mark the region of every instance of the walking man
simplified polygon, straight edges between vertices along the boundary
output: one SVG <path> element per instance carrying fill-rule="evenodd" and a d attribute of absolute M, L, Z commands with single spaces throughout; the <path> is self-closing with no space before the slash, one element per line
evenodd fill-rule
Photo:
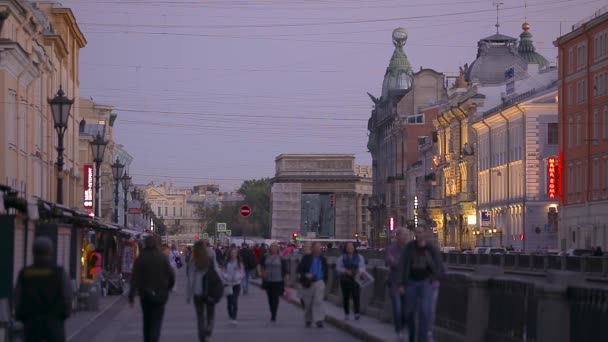
<path fill-rule="evenodd" d="M 406 300 L 406 314 L 408 326 L 410 342 L 427 342 L 431 327 L 433 299 L 433 289 L 439 287 L 439 280 L 443 274 L 443 266 L 439 250 L 433 245 L 429 238 L 426 227 L 422 226 L 418 226 L 415 230 L 415 234 L 416 240 L 408 243 L 404 248 L 398 269 L 399 270 L 400 292 L 405 294 Z"/>
<path fill-rule="evenodd" d="M 135 292 L 139 293 L 141 307 L 143 314 L 143 324 L 144 342 L 159 342 L 165 306 L 169 297 L 170 290 L 174 287 L 175 281 L 175 274 L 171 266 L 167 257 L 162 253 L 154 236 L 148 236 L 145 240 L 145 246 L 139 257 L 135 261 L 133 269 L 131 285 L 129 296 L 129 302 L 132 308 L 134 305 Z"/>
<path fill-rule="evenodd" d="M 66 341 L 64 322 L 71 314 L 72 291 L 70 279 L 62 267 L 58 266 L 53 259 L 54 247 L 52 241 L 46 237 L 37 237 L 33 245 L 33 264 L 22 269 L 19 273 L 15 293 L 16 318 L 24 324 L 25 342 L 37 342 L 41 341 L 56 342 L 62 342 Z"/>
<path fill-rule="evenodd" d="M 303 256 L 298 267 L 298 273 L 300 282 L 302 286 L 302 293 L 305 310 L 305 321 L 306 327 L 310 327 L 314 321 L 318 327 L 322 329 L 325 316 L 323 305 L 326 284 L 328 277 L 328 270 L 327 261 L 325 257 L 321 255 L 321 244 L 317 242 L 312 245 L 312 253 Z"/>
<path fill-rule="evenodd" d="M 403 338 L 403 331 L 406 325 L 406 319 L 405 294 L 400 292 L 399 287 L 400 282 L 398 276 L 401 254 L 408 240 L 407 231 L 405 228 L 399 228 L 396 233 L 396 240 L 392 245 L 387 248 L 385 255 L 385 261 L 389 271 L 388 280 L 387 285 L 392 305 L 393 317 L 393 321 L 398 338 Z"/>
<path fill-rule="evenodd" d="M 243 292 L 244 295 L 248 294 L 250 276 L 255 270 L 257 266 L 256 258 L 253 252 L 246 243 L 243 243 L 242 248 L 239 252 L 242 262 L 244 266 L 245 272 L 242 284 Z"/>

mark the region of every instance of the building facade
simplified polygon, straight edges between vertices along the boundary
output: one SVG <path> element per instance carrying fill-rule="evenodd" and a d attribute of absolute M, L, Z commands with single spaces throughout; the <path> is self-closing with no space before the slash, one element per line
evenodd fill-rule
<path fill-rule="evenodd" d="M 319 238 L 354 239 L 356 235 L 367 238 L 370 234 L 369 200 L 372 190 L 371 167 L 355 165 L 354 155 L 318 154 L 282 154 L 275 159 L 276 173 L 272 181 L 271 206 L 272 238 L 287 241 L 295 233 L 304 237 Z"/>
<path fill-rule="evenodd" d="M 600 246 L 604 249 L 608 248 L 608 14 L 608 5 L 598 11 L 593 17 L 585 19 L 572 27 L 572 31 L 558 38 L 553 44 L 559 48 L 559 116 L 560 122 L 559 163 L 562 174 L 561 181 L 560 203 L 562 208 L 560 215 L 560 247 L 564 249 L 571 248 L 588 248 Z"/>
<path fill-rule="evenodd" d="M 438 225 L 439 241 L 442 245 L 453 246 L 463 249 L 484 245 L 509 246 L 525 250 L 556 247 L 555 226 L 548 227 L 547 212 L 557 210 L 557 203 L 549 198 L 542 182 L 546 181 L 547 162 L 555 153 L 555 141 L 548 145 L 549 134 L 554 140 L 556 125 L 556 105 L 555 101 L 556 71 L 543 56 L 535 51 L 529 24 L 523 23 L 519 40 L 499 33 L 479 40 L 476 60 L 470 66 L 465 65 L 449 93 L 449 99 L 440 111 L 435 123 L 438 133 L 438 154 L 435 161 L 441 190 L 441 201 L 431 201 L 431 211 Z"/>
<path fill-rule="evenodd" d="M 58 176 L 56 166 L 58 141 L 48 100 L 54 97 L 61 85 L 67 97 L 75 99 L 64 140 L 65 146 L 63 180 L 64 206 L 78 208 L 81 201 L 82 167 L 79 157 L 79 136 L 78 131 L 79 103 L 79 50 L 87 44 L 71 10 L 51 3 L 34 3 L 25 1 L 3 0 L 0 5 L 6 9 L 8 15 L 0 33 L 0 101 L 3 107 L 0 119 L 0 182 L 18 190 L 21 196 L 28 198 L 34 197 L 56 202 L 56 184 Z"/>
<path fill-rule="evenodd" d="M 429 136 L 433 128 L 433 117 L 426 117 L 421 109 L 444 100 L 446 95 L 443 74 L 430 69 L 422 69 L 414 74 L 403 49 L 408 36 L 405 29 L 399 28 L 393 31 L 393 43 L 395 49 L 386 71 L 382 87 L 382 94 L 380 98 L 369 95 L 375 105 L 368 123 L 369 138 L 368 149 L 372 156 L 373 178 L 373 193 L 370 205 L 373 223 L 372 235 L 378 240 L 385 240 L 390 235 L 389 218 L 392 218 L 394 228 L 406 226 L 408 202 L 406 191 L 407 183 L 405 176 L 409 166 L 418 160 L 418 137 Z"/>

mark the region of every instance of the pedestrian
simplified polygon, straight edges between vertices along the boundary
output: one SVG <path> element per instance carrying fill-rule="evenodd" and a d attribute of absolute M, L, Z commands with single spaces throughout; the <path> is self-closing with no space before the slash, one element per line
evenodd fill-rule
<path fill-rule="evenodd" d="M 215 257 L 209 254 L 209 249 L 203 241 L 199 241 L 194 244 L 192 251 L 192 257 L 187 268 L 187 279 L 186 300 L 188 304 L 193 301 L 197 318 L 197 328 L 199 341 L 203 342 L 212 335 L 216 304 L 220 301 L 224 291 L 222 281 L 218 273 L 213 258 Z"/>
<path fill-rule="evenodd" d="M 350 316 L 350 299 L 352 298 L 354 305 L 354 316 L 355 320 L 360 320 L 360 287 L 356 280 L 355 281 L 357 274 L 366 270 L 364 257 L 357 252 L 353 242 L 347 242 L 344 246 L 343 254 L 336 260 L 336 269 L 340 277 L 340 282 L 343 298 L 343 308 L 346 321 Z"/>
<path fill-rule="evenodd" d="M 410 242 L 405 246 L 400 259 L 399 269 L 400 292 L 405 293 L 406 301 L 406 314 L 410 341 L 427 342 L 431 326 L 434 288 L 438 288 L 439 284 L 439 280 L 443 274 L 443 266 L 439 250 L 435 247 L 429 239 L 426 227 L 422 226 L 415 227 L 415 236 L 416 240 Z"/>
<path fill-rule="evenodd" d="M 244 266 L 239 256 L 238 250 L 236 247 L 229 250 L 227 254 L 228 258 L 223 269 L 224 291 L 226 292 L 228 313 L 232 324 L 237 324 L 238 298 L 241 288 L 241 283 L 245 274 Z"/>
<path fill-rule="evenodd" d="M 159 342 L 166 302 L 168 302 L 169 294 L 175 283 L 175 273 L 169 262 L 168 258 L 159 250 L 157 239 L 153 236 L 147 236 L 144 242 L 144 248 L 140 255 L 136 260 L 134 264 L 131 282 L 131 286 L 128 298 L 131 307 L 134 307 L 134 299 L 136 292 L 139 294 L 141 307 L 143 314 L 143 326 L 144 342 Z"/>
<path fill-rule="evenodd" d="M 303 308 L 305 308 L 304 296 L 305 296 L 307 288 L 304 287 L 300 278 L 299 282 L 300 292 L 299 290 L 300 298 L 300 303 Z M 312 253 L 312 247 L 310 243 L 307 243 L 302 246 L 302 248 L 301 252 L 303 257 L 307 255 L 311 255 Z"/>
<path fill-rule="evenodd" d="M 256 258 L 253 252 L 246 243 L 243 243 L 243 247 L 239 252 L 244 268 L 245 272 L 242 284 L 243 293 L 244 295 L 248 294 L 250 277 L 256 268 L 257 264 L 256 262 Z"/>
<path fill-rule="evenodd" d="M 19 272 L 15 290 L 15 299 L 16 319 L 24 324 L 25 342 L 45 341 L 58 342 L 66 342 L 65 329 L 65 320 L 70 316 L 73 294 L 70 279 L 62 267 L 57 265 L 54 259 L 54 247 L 52 241 L 46 237 L 37 237 L 33 244 L 33 264 L 24 268 Z"/>
<path fill-rule="evenodd" d="M 399 228 L 396 233 L 396 241 L 388 247 L 385 253 L 385 261 L 389 271 L 387 285 L 392 306 L 393 319 L 394 327 L 399 339 L 403 339 L 403 333 L 406 326 L 406 311 L 405 294 L 401 293 L 399 289 L 400 282 L 398 276 L 401 254 L 408 240 L 408 236 L 406 228 Z"/>
<path fill-rule="evenodd" d="M 268 301 L 271 314 L 271 322 L 276 322 L 276 320 L 280 296 L 282 296 L 285 290 L 286 283 L 288 283 L 287 262 L 281 258 L 279 254 L 279 245 L 276 243 L 272 243 L 268 251 L 268 254 L 263 256 L 259 265 L 258 266 L 258 272 L 262 280 L 262 286 L 267 294 Z"/>
<path fill-rule="evenodd" d="M 304 303 L 305 313 L 305 326 L 310 328 L 314 321 L 318 328 L 322 328 L 325 318 L 325 314 L 323 306 L 326 285 L 328 277 L 328 271 L 327 260 L 322 254 L 321 243 L 315 242 L 312 246 L 310 254 L 304 254 L 298 266 L 298 270 L 299 280 L 302 287 L 302 295 Z"/>

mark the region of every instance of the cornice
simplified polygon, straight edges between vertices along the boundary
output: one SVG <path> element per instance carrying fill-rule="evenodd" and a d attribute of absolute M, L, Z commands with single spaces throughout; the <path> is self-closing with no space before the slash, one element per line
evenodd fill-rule
<path fill-rule="evenodd" d="M 33 79 L 39 75 L 38 69 L 32 62 L 29 55 L 20 45 L 15 42 L 3 40 L 0 40 L 0 68 L 7 70 L 14 78 L 19 80 L 21 86 L 27 86 Z"/>
<path fill-rule="evenodd" d="M 61 16 L 64 20 L 73 35 L 72 35 L 77 43 L 79 48 L 84 48 L 87 43 L 86 39 L 83 33 L 78 26 L 77 21 L 71 9 L 69 8 L 53 8 L 51 12 L 55 15 Z"/>
<path fill-rule="evenodd" d="M 57 54 L 58 59 L 64 59 L 68 54 L 68 50 L 67 46 L 65 42 L 61 36 L 57 34 L 48 34 L 44 36 L 44 43 L 55 48 L 54 50 Z"/>

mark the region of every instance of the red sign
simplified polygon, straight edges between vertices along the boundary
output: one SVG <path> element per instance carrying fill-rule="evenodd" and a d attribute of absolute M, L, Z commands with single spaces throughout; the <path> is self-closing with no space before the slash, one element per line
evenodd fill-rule
<path fill-rule="evenodd" d="M 85 209 L 93 209 L 93 183 L 94 173 L 92 164 L 85 164 L 84 167 L 83 183 L 84 185 L 84 201 L 83 205 Z"/>
<path fill-rule="evenodd" d="M 128 214 L 134 214 L 132 215 L 142 214 L 143 212 L 144 211 L 140 208 L 129 208 L 128 210 Z"/>
<path fill-rule="evenodd" d="M 548 158 L 548 175 L 547 179 L 548 185 L 548 193 L 549 199 L 557 199 L 558 193 L 558 176 L 557 157 L 553 156 Z"/>
<path fill-rule="evenodd" d="M 240 208 L 240 212 L 241 216 L 246 217 L 250 216 L 251 212 L 251 210 L 249 206 L 245 205 Z"/>

